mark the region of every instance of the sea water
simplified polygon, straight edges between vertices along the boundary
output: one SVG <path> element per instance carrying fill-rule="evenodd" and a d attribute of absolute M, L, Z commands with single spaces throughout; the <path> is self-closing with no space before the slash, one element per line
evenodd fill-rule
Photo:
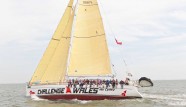
<path fill-rule="evenodd" d="M 153 87 L 141 88 L 140 87 L 139 91 L 143 96 L 143 98 L 141 99 L 118 100 L 111 100 L 93 101 L 89 101 L 71 100 L 51 101 L 39 99 L 38 97 L 34 97 L 30 98 L 25 96 L 25 84 L 1 84 L 0 87 L 0 107 L 186 107 L 186 80 L 176 80 L 178 81 L 172 80 L 168 81 L 153 81 L 154 85 Z"/>

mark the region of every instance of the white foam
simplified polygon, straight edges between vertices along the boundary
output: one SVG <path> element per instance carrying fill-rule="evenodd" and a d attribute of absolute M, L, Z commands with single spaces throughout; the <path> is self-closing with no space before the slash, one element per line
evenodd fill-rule
<path fill-rule="evenodd" d="M 35 101 L 41 101 L 45 99 L 42 99 L 35 95 L 31 95 L 31 99 Z"/>
<path fill-rule="evenodd" d="M 81 100 L 74 99 L 70 101 L 81 103 L 79 104 L 86 104 L 92 102 L 90 99 L 89 101 Z"/>
<path fill-rule="evenodd" d="M 86 104 L 91 102 L 93 101 L 80 101 L 81 104 Z"/>

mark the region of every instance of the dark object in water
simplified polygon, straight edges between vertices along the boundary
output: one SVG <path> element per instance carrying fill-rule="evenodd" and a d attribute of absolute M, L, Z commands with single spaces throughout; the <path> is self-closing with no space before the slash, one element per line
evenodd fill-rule
<path fill-rule="evenodd" d="M 149 87 L 153 86 L 153 82 L 151 81 L 152 80 L 146 77 L 141 77 L 139 80 L 139 85 L 142 87 Z"/>

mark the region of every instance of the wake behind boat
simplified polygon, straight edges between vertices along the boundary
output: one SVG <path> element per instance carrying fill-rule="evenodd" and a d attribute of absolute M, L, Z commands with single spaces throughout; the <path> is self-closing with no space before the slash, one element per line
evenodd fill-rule
<path fill-rule="evenodd" d="M 116 84 L 116 81 L 113 77 L 106 38 L 102 20 L 99 9 L 98 5 L 97 0 L 78 0 L 75 4 L 73 0 L 70 0 L 68 5 L 62 18 L 47 48 L 36 70 L 28 84 L 26 91 L 26 96 L 32 96 L 34 95 L 40 98 L 45 99 L 54 100 L 67 99 L 90 100 L 118 99 L 124 99 L 141 98 L 142 96 L 138 91 L 136 86 L 132 85 L 126 85 L 122 86 L 123 83 L 117 86 L 113 86 L 113 84 Z M 69 83 L 69 81 L 75 79 L 79 82 L 77 84 L 74 82 Z M 121 43 L 116 40 L 117 44 L 123 44 Z M 109 83 L 106 81 L 112 79 Z M 83 81 L 88 80 L 89 82 Z M 93 81 L 92 83 L 89 81 Z"/>

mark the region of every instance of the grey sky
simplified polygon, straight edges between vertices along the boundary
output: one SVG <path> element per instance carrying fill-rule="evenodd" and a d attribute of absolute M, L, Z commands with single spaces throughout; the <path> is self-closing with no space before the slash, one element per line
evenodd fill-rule
<path fill-rule="evenodd" d="M 186 79 L 186 6 L 186 0 L 111 0 L 101 0 L 99 3 L 105 26 L 112 62 L 115 66 L 119 79 L 125 74 L 126 69 L 130 70 L 136 78 L 143 76 L 147 76 L 154 80 L 157 79 Z M 43 53 L 47 46 L 66 7 L 68 0 L 4 0 L 0 2 L 0 42 L 0 83 L 12 83 L 25 82 L 29 81 L 42 56 Z M 119 41 L 123 42 L 123 46 L 118 46 L 114 43 L 113 32 Z M 129 66 L 126 68 L 120 58 L 123 57 Z"/>

